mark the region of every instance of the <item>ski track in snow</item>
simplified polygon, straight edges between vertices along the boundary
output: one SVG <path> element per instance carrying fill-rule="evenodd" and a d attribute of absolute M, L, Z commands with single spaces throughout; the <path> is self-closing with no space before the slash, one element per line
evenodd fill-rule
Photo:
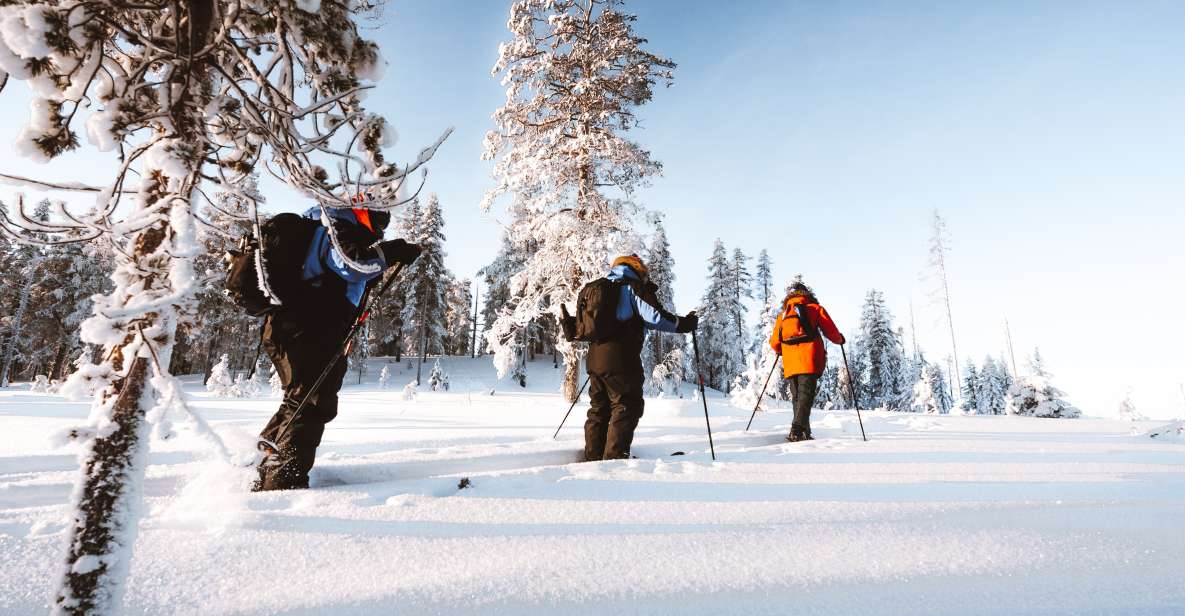
<path fill-rule="evenodd" d="M 192 433 L 153 446 L 144 491 L 150 513 L 142 520 L 124 607 L 128 614 L 856 614 L 1185 614 L 1185 443 L 1130 435 L 1130 422 L 934 416 L 864 412 L 869 442 L 861 442 L 854 413 L 815 411 L 815 441 L 791 444 L 783 440 L 791 415 L 783 408 L 759 414 L 751 432 L 742 431 L 749 414 L 709 392 L 718 461 L 710 460 L 699 400 L 648 400 L 631 460 L 576 464 L 584 413 L 575 410 L 557 441 L 550 437 L 567 406 L 558 397 L 558 372 L 542 361 L 531 366 L 529 389 L 494 382 L 488 359 L 446 359 L 454 390 L 402 401 L 401 386 L 415 374 L 405 366 L 393 369 L 392 389 L 377 389 L 381 360 L 372 360 L 367 384 L 349 374 L 338 419 L 328 426 L 310 491 L 252 494 L 247 491 L 253 472 L 218 464 Z M 0 392 L 0 428 L 6 436 L 0 455 L 0 614 L 44 613 L 63 548 L 67 499 L 79 466 L 72 451 L 51 449 L 50 436 L 86 416 L 86 405 L 17 389 Z M 213 398 L 187 379 L 193 403 L 232 446 L 247 451 L 278 400 Z"/>

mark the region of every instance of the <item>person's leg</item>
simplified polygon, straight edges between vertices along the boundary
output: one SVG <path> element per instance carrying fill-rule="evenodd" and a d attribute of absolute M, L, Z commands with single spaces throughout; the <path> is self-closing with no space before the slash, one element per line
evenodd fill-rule
<path fill-rule="evenodd" d="M 584 430 L 585 438 L 584 461 L 596 461 L 602 459 L 609 423 L 612 413 L 604 376 L 590 373 L 588 388 L 590 403 Z"/>
<path fill-rule="evenodd" d="M 604 452 L 604 459 L 620 459 L 629 458 L 635 430 L 644 411 L 643 380 L 640 369 L 636 373 L 611 375 L 609 379 L 609 397 L 612 409 L 612 418 L 610 422 Z"/>
<path fill-rule="evenodd" d="M 816 394 L 818 377 L 815 375 L 805 374 L 794 376 L 794 418 L 791 433 L 801 438 L 811 438 L 810 415 Z"/>
<path fill-rule="evenodd" d="M 334 358 L 337 346 L 328 346 L 321 340 L 337 338 L 329 336 L 321 339 L 306 338 L 289 340 L 286 345 L 286 357 L 291 373 L 292 385 L 285 388 L 285 399 L 277 416 L 282 416 L 282 420 L 273 424 L 275 417 L 261 437 L 270 440 L 278 450 L 262 464 L 260 488 L 266 490 L 307 488 L 309 480 L 308 474 L 314 464 L 316 450 L 321 441 L 325 427 L 337 414 L 337 394 L 347 369 L 347 363 L 343 360 L 337 361 L 319 388 L 310 395 L 318 378 Z M 304 407 L 299 406 L 307 398 Z"/>
<path fill-rule="evenodd" d="M 797 400 L 799 400 L 797 375 L 785 378 L 785 383 L 790 395 L 790 399 L 795 410 L 794 420 L 792 422 L 789 438 L 793 440 L 797 440 L 801 434 L 798 429 L 797 416 Z"/>

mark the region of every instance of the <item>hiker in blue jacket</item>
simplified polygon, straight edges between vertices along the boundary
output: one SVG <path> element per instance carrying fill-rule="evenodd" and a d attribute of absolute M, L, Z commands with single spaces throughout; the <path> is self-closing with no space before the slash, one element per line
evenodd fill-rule
<path fill-rule="evenodd" d="M 388 212 L 376 210 L 317 208 L 306 211 L 305 216 L 323 223 L 314 231 L 300 277 L 308 284 L 300 302 L 287 302 L 277 311 L 269 314 L 264 324 L 263 344 L 284 386 L 283 402 L 260 434 L 261 449 L 266 456 L 259 466 L 259 479 L 253 487 L 255 491 L 308 488 L 309 476 L 325 427 L 337 414 L 338 395 L 348 364 L 340 359 L 295 418 L 295 412 L 340 347 L 352 325 L 369 283 L 380 278 L 385 269 L 397 263 L 410 264 L 419 256 L 420 248 L 401 239 L 383 241 L 382 237 L 391 217 Z"/>
<path fill-rule="evenodd" d="M 649 281 L 647 268 L 636 254 L 616 258 L 606 279 L 622 283 L 616 313 L 619 326 L 610 340 L 590 342 L 586 363 L 589 380 L 590 405 L 585 426 L 585 446 L 584 457 L 586 461 L 629 458 L 634 432 L 644 410 L 643 385 L 645 377 L 641 357 L 646 331 L 684 333 L 692 331 L 698 326 L 698 317 L 693 312 L 680 318 L 664 310 L 657 299 L 655 285 Z"/>

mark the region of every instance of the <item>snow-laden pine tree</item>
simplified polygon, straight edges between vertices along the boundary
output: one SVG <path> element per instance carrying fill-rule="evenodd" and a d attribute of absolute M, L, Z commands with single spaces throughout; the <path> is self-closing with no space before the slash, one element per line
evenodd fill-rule
<path fill-rule="evenodd" d="M 736 316 L 743 309 L 736 291 L 736 279 L 734 270 L 722 241 L 717 238 L 708 265 L 708 283 L 697 312 L 700 318 L 697 336 L 700 349 L 701 369 L 707 386 L 728 392 L 733 380 L 744 368 L 742 340 L 737 337 Z"/>
<path fill-rule="evenodd" d="M 733 285 L 732 292 L 735 300 L 732 308 L 734 312 L 731 318 L 734 324 L 737 340 L 742 348 L 741 360 L 744 364 L 750 349 L 747 318 L 749 314 L 744 300 L 753 298 L 752 275 L 748 270 L 748 258 L 739 247 L 733 250 L 730 268 L 733 279 Z"/>
<path fill-rule="evenodd" d="M 960 389 L 960 397 L 956 400 L 952 411 L 965 415 L 979 414 L 981 406 L 979 396 L 981 384 L 981 376 L 973 361 L 969 358 L 966 362 Z"/>
<path fill-rule="evenodd" d="M 472 281 L 467 278 L 460 280 L 451 279 L 448 284 L 446 301 L 445 320 L 446 336 L 444 342 L 443 353 L 447 355 L 465 356 L 470 354 L 472 338 L 473 301 L 472 292 Z"/>
<path fill-rule="evenodd" d="M 762 249 L 757 257 L 756 270 L 754 275 L 753 286 L 758 303 L 763 309 L 774 303 L 777 303 L 779 298 L 775 297 L 775 292 L 773 284 L 772 267 L 772 262 L 766 249 Z"/>
<path fill-rule="evenodd" d="M 384 365 L 378 377 L 378 387 L 381 389 L 387 389 L 390 384 L 391 374 L 389 365 Z"/>
<path fill-rule="evenodd" d="M 114 245 L 113 291 L 95 300 L 94 315 L 81 326 L 82 341 L 102 347 L 94 363 L 81 366 L 66 389 L 97 392 L 89 427 L 74 431 L 82 443 L 82 475 L 74 493 L 62 585 L 55 591 L 54 610 L 63 613 L 106 613 L 117 608 L 134 541 L 148 434 L 146 417 L 160 427 L 171 411 L 188 414 L 179 386 L 168 374 L 178 325 L 194 321 L 196 282 L 192 261 L 203 250 L 197 236 L 203 188 L 232 185 L 226 178 L 263 166 L 325 207 L 350 207 L 349 195 L 366 189 L 390 204 L 407 174 L 422 166 L 435 150 L 427 148 L 413 165 L 402 168 L 387 163 L 379 149 L 393 139 L 384 120 L 361 107 L 362 79 L 376 78 L 382 65 L 376 46 L 360 36 L 354 18 L 375 8 L 369 0 L 322 0 L 318 2 L 179 0 L 136 2 L 127 0 L 15 0 L 0 6 L 0 85 L 24 80 L 32 89 L 32 116 L 16 142 L 17 151 L 43 163 L 79 146 L 78 125 L 85 123 L 86 140 L 97 150 L 112 153 L 112 182 L 102 187 L 18 178 L 31 189 L 87 191 L 97 196 L 94 212 L 67 212 L 56 205 L 47 224 L 34 220 L 21 199 L 2 219 L 4 230 L 29 241 L 36 232 L 80 242 L 103 238 Z M 57 169 L 60 177 L 71 177 L 70 169 Z"/>
<path fill-rule="evenodd" d="M 507 239 L 526 259 L 521 270 L 511 274 L 509 298 L 485 334 L 501 376 L 512 370 L 520 332 L 545 315 L 558 320 L 560 303 L 572 303 L 582 285 L 604 274 L 613 255 L 639 252 L 632 219 L 638 207 L 631 200 L 634 190 L 662 169 L 646 150 L 625 136 L 639 124 L 633 110 L 651 99 L 655 83 L 671 83 L 674 62 L 642 49 L 647 40 L 633 32 L 634 16 L 621 11 L 622 0 L 515 0 L 507 24 L 513 38 L 502 45 L 493 73 L 501 73 L 507 102 L 492 115 L 497 128 L 486 135 L 484 159 L 497 161 L 493 173 L 496 185 L 487 192 L 481 207 L 487 211 L 503 196 L 508 197 Z M 563 394 L 568 401 L 576 400 L 579 349 L 556 335 L 555 344 L 564 359 Z"/>
<path fill-rule="evenodd" d="M 402 319 L 407 333 L 405 337 L 417 358 L 417 383 L 421 379 L 423 362 L 428 354 L 439 354 L 443 352 L 444 339 L 447 334 L 446 319 L 448 284 L 452 277 L 444 265 L 444 221 L 438 197 L 433 193 L 428 196 L 414 241 L 423 251 L 404 275 L 408 291 Z"/>
<path fill-rule="evenodd" d="M 861 404 L 866 404 L 873 408 L 882 407 L 892 410 L 900 410 L 908 406 L 911 390 L 912 381 L 902 342 L 892 323 L 892 318 L 881 292 L 874 289 L 868 292 L 862 312 L 859 332 L 853 346 L 852 369 L 856 377 L 857 391 Z"/>
<path fill-rule="evenodd" d="M 673 292 L 673 284 L 675 279 L 673 258 L 661 216 L 652 214 L 653 233 L 646 244 L 644 260 L 648 267 L 650 280 L 655 285 L 657 300 L 666 311 L 675 312 Z M 670 354 L 681 349 L 685 341 L 680 337 L 648 333 L 645 342 L 642 358 L 649 391 L 659 392 L 669 387 L 667 381 L 673 373 L 672 366 L 679 364 L 669 358 Z M 660 366 L 664 366 L 660 373 L 656 374 L 655 370 Z"/>
<path fill-rule="evenodd" d="M 1009 390 L 1006 400 L 1005 412 L 1010 415 L 1018 415 L 1053 418 L 1076 418 L 1081 416 L 1081 411 L 1063 399 L 1065 393 L 1052 385 L 1050 373 L 1045 368 L 1039 351 L 1035 351 L 1029 362 L 1029 373 L 1018 378 Z"/>
<path fill-rule="evenodd" d="M 928 275 L 931 279 L 933 285 L 932 298 L 944 311 L 950 334 L 954 367 L 953 374 L 958 375 L 960 371 L 957 358 L 958 353 L 953 322 L 947 263 L 947 259 L 950 252 L 950 237 L 945 221 L 937 209 L 932 213 L 931 226 L 931 234 L 929 245 Z"/>
<path fill-rule="evenodd" d="M 945 375 L 940 367 L 932 363 L 924 362 L 920 370 L 921 375 L 914 385 L 910 407 L 913 412 L 932 414 L 945 414 L 949 412 L 952 405 Z"/>
<path fill-rule="evenodd" d="M 17 301 L 6 324 L 8 332 L 7 340 L 4 346 L 2 362 L 0 366 L 0 387 L 7 387 L 14 361 L 19 357 L 18 349 L 24 342 L 25 333 L 24 328 L 28 313 L 30 301 L 34 286 L 37 281 L 45 250 L 41 245 L 27 244 L 16 250 L 15 263 L 19 269 Z M 48 222 L 50 202 L 44 199 L 34 207 L 33 220 L 40 223 Z"/>
<path fill-rule="evenodd" d="M 1004 414 L 1007 394 L 1011 384 L 1011 380 L 1004 368 L 1003 362 L 998 362 L 989 355 L 985 357 L 979 372 L 978 389 L 979 414 L 998 415 Z"/>
<path fill-rule="evenodd" d="M 842 390 L 841 374 L 842 368 L 834 363 L 829 363 L 821 375 L 817 385 L 817 390 L 814 408 L 823 409 L 845 408 L 850 405 L 847 402 L 847 395 Z"/>

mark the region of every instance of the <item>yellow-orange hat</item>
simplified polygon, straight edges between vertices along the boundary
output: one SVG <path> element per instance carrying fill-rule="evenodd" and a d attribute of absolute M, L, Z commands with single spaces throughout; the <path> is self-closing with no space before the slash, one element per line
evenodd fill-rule
<path fill-rule="evenodd" d="M 632 269 L 643 279 L 648 278 L 648 269 L 642 261 L 637 255 L 624 255 L 616 258 L 610 267 L 615 267 L 622 264 L 626 265 Z"/>

